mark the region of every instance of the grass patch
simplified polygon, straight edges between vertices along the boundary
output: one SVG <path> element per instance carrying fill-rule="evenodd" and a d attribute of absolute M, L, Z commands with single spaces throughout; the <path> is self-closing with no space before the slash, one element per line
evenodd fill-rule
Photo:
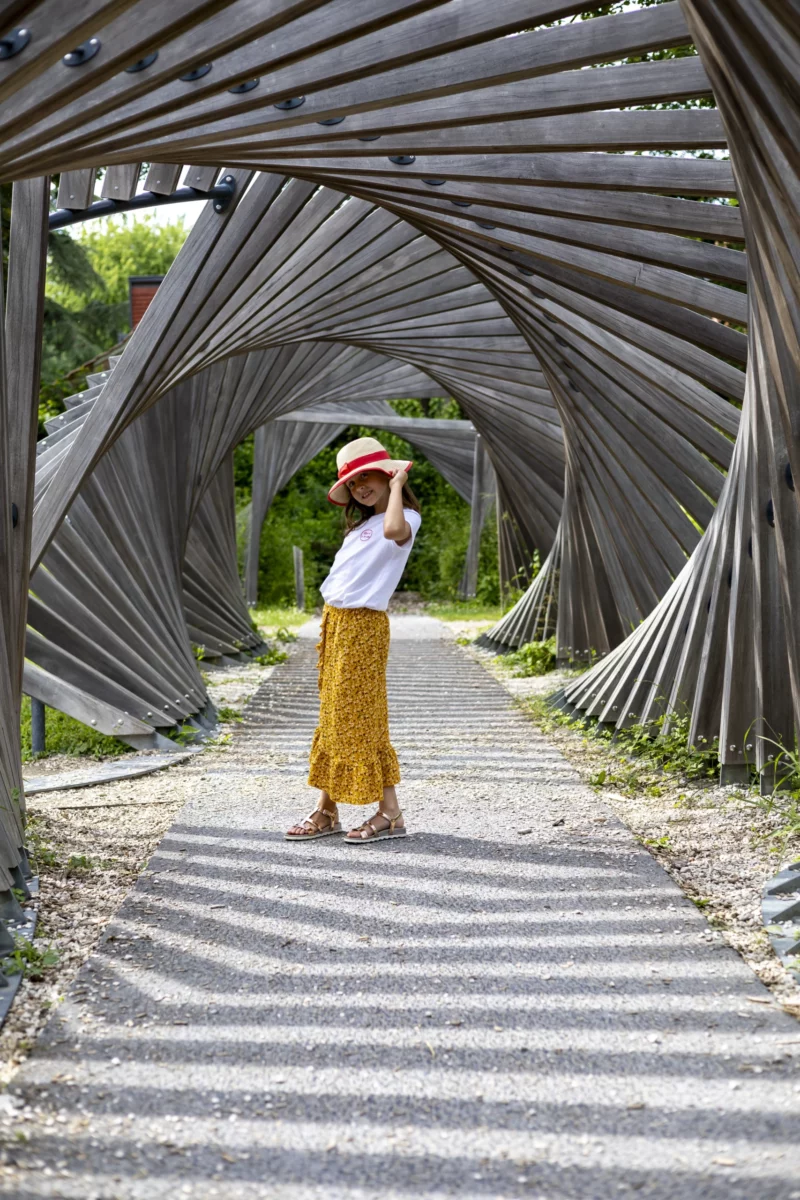
<path fill-rule="evenodd" d="M 503 610 L 499 605 L 489 604 L 478 599 L 460 601 L 430 602 L 426 610 L 431 616 L 446 622 L 451 621 L 469 620 L 484 621 L 488 623 L 495 623 L 500 620 Z"/>
<path fill-rule="evenodd" d="M 311 613 L 288 607 L 270 606 L 263 606 L 250 609 L 251 620 L 263 637 L 274 637 L 283 631 L 290 632 L 306 623 L 312 617 Z"/>
<path fill-rule="evenodd" d="M 277 665 L 287 660 L 288 656 L 286 651 L 280 650 L 271 645 L 266 652 L 256 656 L 253 661 L 261 666 L 270 666 Z M 292 637 L 294 641 L 294 635 Z"/>
<path fill-rule="evenodd" d="M 118 739 L 104 734 L 53 708 L 47 707 L 45 721 L 45 755 L 33 755 L 31 748 L 31 722 L 30 697 L 23 696 L 21 712 L 21 739 L 22 761 L 26 762 L 52 755 L 65 755 L 98 759 L 113 757 L 130 752 L 130 747 Z"/>
<path fill-rule="evenodd" d="M 46 971 L 58 965 L 60 956 L 58 950 L 50 945 L 42 947 L 20 935 L 15 935 L 15 950 L 2 961 L 3 974 L 10 975 L 20 974 L 32 980 L 37 981 L 43 978 Z"/>
<path fill-rule="evenodd" d="M 224 722 L 230 722 L 234 721 L 239 722 L 243 720 L 243 716 L 240 710 L 230 706 L 223 706 L 217 709 L 217 714 L 220 720 Z"/>
<path fill-rule="evenodd" d="M 42 867 L 53 869 L 59 868 L 61 864 L 56 850 L 47 839 L 47 826 L 42 817 L 34 813 L 29 816 L 26 824 L 25 837 L 25 844 L 37 874 Z"/>
<path fill-rule="evenodd" d="M 587 782 L 596 789 L 611 788 L 628 797 L 645 796 L 657 798 L 675 784 L 712 784 L 719 778 L 720 764 L 715 742 L 699 748 L 688 744 L 690 716 L 672 717 L 668 734 L 663 732 L 664 716 L 649 726 L 637 725 L 618 731 L 582 717 L 573 717 L 552 707 L 540 696 L 518 701 L 543 733 L 564 727 L 582 735 L 582 743 L 592 754 L 595 768 Z M 759 840 L 767 842 L 770 852 L 784 856 L 800 842 L 800 753 L 779 746 L 773 763 L 781 786 L 770 795 L 762 796 L 753 788 L 742 797 L 743 802 L 774 819 L 775 823 L 766 834 L 759 835 Z M 694 799 L 679 794 L 672 804 L 675 809 L 688 808 L 702 802 L 698 794 Z M 657 841 L 653 845 L 657 848 L 669 848 Z M 758 784 L 757 773 L 753 769 L 753 783 Z"/>
<path fill-rule="evenodd" d="M 528 642 L 515 651 L 502 656 L 499 661 L 508 668 L 514 677 L 528 677 L 543 676 L 556 668 L 556 646 L 555 637 L 543 642 Z"/>
<path fill-rule="evenodd" d="M 718 776 L 719 760 L 715 746 L 699 749 L 688 745 L 690 717 L 672 717 L 669 733 L 663 733 L 665 718 L 661 717 L 650 726 L 636 725 L 619 731 L 582 717 L 576 718 L 548 705 L 547 701 L 538 696 L 521 700 L 521 706 L 544 732 L 560 727 L 567 727 L 583 735 L 584 744 L 594 750 L 598 769 L 588 778 L 589 785 L 597 789 L 611 788 L 627 796 L 643 795 L 660 796 L 665 785 L 671 782 L 710 782 Z"/>

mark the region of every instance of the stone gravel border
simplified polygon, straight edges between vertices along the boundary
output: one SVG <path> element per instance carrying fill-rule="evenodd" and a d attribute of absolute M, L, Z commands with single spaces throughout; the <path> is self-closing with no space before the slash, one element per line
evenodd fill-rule
<path fill-rule="evenodd" d="M 765 884 L 762 903 L 762 915 L 773 949 L 785 968 L 800 981 L 800 860 L 785 868 Z"/>

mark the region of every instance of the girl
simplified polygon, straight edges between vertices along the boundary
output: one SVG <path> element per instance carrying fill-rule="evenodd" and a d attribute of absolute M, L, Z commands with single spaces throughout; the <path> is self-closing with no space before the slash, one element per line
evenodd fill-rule
<path fill-rule="evenodd" d="M 288 840 L 312 840 L 342 832 L 336 803 L 378 804 L 378 812 L 346 836 L 347 844 L 360 845 L 407 835 L 394 786 L 401 780 L 397 758 L 389 738 L 386 677 L 389 642 L 388 603 L 401 578 L 421 521 L 418 503 L 406 483 L 413 462 L 393 460 L 376 438 L 361 438 L 346 445 L 337 455 L 338 480 L 327 496 L 332 503 L 346 508 L 347 533 L 321 591 L 325 601 L 319 655 L 320 719 L 311 746 L 309 784 L 320 789 L 319 805 L 305 821 L 290 828 L 285 835 Z"/>

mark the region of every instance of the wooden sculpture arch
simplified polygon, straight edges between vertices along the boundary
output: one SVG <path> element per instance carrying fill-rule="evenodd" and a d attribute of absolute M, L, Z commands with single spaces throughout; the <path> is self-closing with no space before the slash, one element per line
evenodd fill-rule
<path fill-rule="evenodd" d="M 431 345 L 443 312 L 430 292 L 414 329 L 374 312 L 333 328 L 320 301 L 307 325 L 301 305 L 284 324 L 284 341 L 339 340 L 407 361 L 461 400 L 486 442 L 523 545 L 551 551 L 551 568 L 493 637 L 502 644 L 549 630 L 558 571 L 557 626 L 562 658 L 599 650 L 605 659 L 568 690 L 567 702 L 615 724 L 691 709 L 693 737 L 718 738 L 725 777 L 740 777 L 749 760 L 768 769 L 771 739 L 793 744 L 800 714 L 796 561 L 800 343 L 797 5 L 766 0 L 687 0 L 576 22 L 587 5 L 553 0 L 376 0 L 368 6 L 310 0 L 277 0 L 253 17 L 249 6 L 210 2 L 158 6 L 151 0 L 91 1 L 78 19 L 59 3 L 18 1 L 9 11 L 0 64 L 0 177 L 16 181 L 3 367 L 3 514 L 0 531 L 3 620 L 0 696 L 7 707 L 0 767 L 9 803 L 4 822 L 0 883 L 9 883 L 22 841 L 15 717 L 22 677 L 29 537 L 38 563 L 85 479 L 139 411 L 229 355 L 270 351 L 281 342 L 248 261 L 263 233 L 294 252 L 330 220 L 331 247 L 363 204 L 389 240 L 412 228 L 495 307 L 497 323 L 471 357 L 445 337 Z M 208 205 L 193 239 L 79 433 L 43 476 L 33 525 L 33 443 L 47 195 L 43 176 L 60 170 L 65 200 L 78 206 L 92 195 L 95 164 L 108 165 L 108 195 L 130 194 L 142 160 L 151 162 L 149 188 L 172 191 L 185 161 L 198 185 L 208 187 L 223 163 L 238 192 L 225 212 Z M 295 253 L 254 255 L 287 283 Z M 699 53 L 658 61 L 661 51 L 693 43 Z"/>

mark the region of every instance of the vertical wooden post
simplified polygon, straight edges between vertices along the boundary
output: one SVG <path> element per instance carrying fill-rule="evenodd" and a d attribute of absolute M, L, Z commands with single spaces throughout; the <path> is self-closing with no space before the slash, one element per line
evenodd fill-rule
<path fill-rule="evenodd" d="M 260 555 L 260 540 L 269 498 L 266 492 L 266 482 L 263 464 L 267 451 L 268 430 L 266 425 L 262 425 L 255 431 L 254 446 L 252 488 L 250 517 L 245 565 L 245 596 L 248 606 L 253 607 L 258 603 L 258 582 Z"/>
<path fill-rule="evenodd" d="M 24 808 L 19 725 L 26 632 L 40 372 L 49 204 L 49 178 L 35 178 L 13 183 L 5 314 L 0 314 L 3 324 L 4 355 L 0 356 L 0 476 L 3 512 L 0 527 L 0 575 L 4 582 L 0 607 L 3 629 L 0 668 L 0 710 L 4 716 L 0 733 L 0 896 L 4 895 L 18 870 L 24 833 Z"/>
<path fill-rule="evenodd" d="M 38 429 L 38 411 L 50 186 L 48 177 L 19 181 L 13 185 L 5 330 L 8 408 L 8 478 L 11 500 L 16 510 L 11 546 L 10 628 L 6 633 L 9 643 L 9 658 L 16 686 L 21 688 L 24 655 L 34 483 Z"/>
<path fill-rule="evenodd" d="M 460 589 L 460 595 L 462 599 L 474 598 L 476 594 L 481 538 L 487 513 L 493 497 L 494 488 L 493 471 L 483 440 L 480 435 L 476 434 L 475 442 L 472 485 L 470 534 L 465 566 Z"/>
<path fill-rule="evenodd" d="M 304 571 L 303 556 L 303 550 L 295 545 L 293 548 L 293 555 L 295 586 L 295 601 L 298 611 L 303 611 L 305 607 Z"/>
<path fill-rule="evenodd" d="M 44 754 L 46 747 L 46 734 L 45 703 L 31 696 L 31 749 L 33 754 Z"/>

